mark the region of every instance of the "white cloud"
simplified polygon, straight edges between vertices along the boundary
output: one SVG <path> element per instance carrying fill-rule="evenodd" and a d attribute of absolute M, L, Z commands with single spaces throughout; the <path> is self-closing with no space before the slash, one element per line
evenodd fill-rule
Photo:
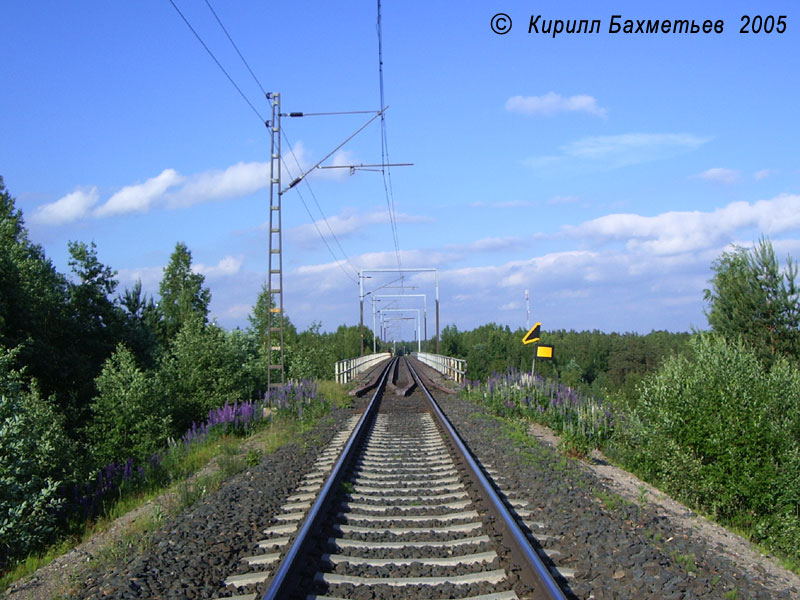
<path fill-rule="evenodd" d="M 598 276 L 594 267 L 598 258 L 598 254 L 582 250 L 574 250 L 572 251 L 556 252 L 547 254 L 524 261 L 512 262 L 505 265 L 504 273 L 499 274 L 499 285 L 503 287 L 522 286 L 532 279 L 552 283 L 576 276 L 585 282 L 596 280 Z"/>
<path fill-rule="evenodd" d="M 551 283 L 556 280 L 562 280 L 566 277 L 573 278 L 577 276 L 581 279 L 587 279 L 586 265 L 591 264 L 599 254 L 587 251 L 566 251 L 548 254 L 523 260 L 516 260 L 497 265 L 491 265 L 475 267 L 467 267 L 445 270 L 441 273 L 441 279 L 454 286 L 490 290 L 500 287 L 508 287 L 526 284 L 537 281 Z"/>
<path fill-rule="evenodd" d="M 163 267 L 141 267 L 137 268 L 126 268 L 118 270 L 118 277 L 121 284 L 126 287 L 135 284 L 139 279 L 142 283 L 143 289 L 153 291 L 148 293 L 157 293 L 158 288 L 163 275 Z"/>
<path fill-rule="evenodd" d="M 73 222 L 86 216 L 90 210 L 99 200 L 99 195 L 96 187 L 92 187 L 86 190 L 77 190 L 63 197 L 55 202 L 38 207 L 32 217 L 32 221 L 48 225 L 61 225 Z"/>
<path fill-rule="evenodd" d="M 94 211 L 94 216 L 101 218 L 123 214 L 147 212 L 153 204 L 161 200 L 167 190 L 183 182 L 185 178 L 172 169 L 166 169 L 157 176 L 148 180 L 144 183 L 127 186 L 111 196 L 108 201 Z"/>
<path fill-rule="evenodd" d="M 759 181 L 775 174 L 775 171 L 771 169 L 763 169 L 756 171 L 753 176 L 758 181 Z"/>
<path fill-rule="evenodd" d="M 483 238 L 472 242 L 461 244 L 451 244 L 446 247 L 449 249 L 465 253 L 478 252 L 490 252 L 505 251 L 511 249 L 520 247 L 525 245 L 525 238 L 513 236 L 501 237 Z"/>
<path fill-rule="evenodd" d="M 616 135 L 587 137 L 569 144 L 563 147 L 565 154 L 571 157 L 593 159 L 624 156 L 631 152 L 668 152 L 681 151 L 687 149 L 694 149 L 705 143 L 707 139 L 689 134 L 658 134 L 632 133 Z"/>
<path fill-rule="evenodd" d="M 734 243 L 747 244 L 757 237 L 759 231 L 772 235 L 778 255 L 798 254 L 800 225 L 800 195 L 783 195 L 758 201 L 736 202 L 710 210 L 672 211 L 650 216 L 638 214 L 610 214 L 561 230 L 558 250 L 536 255 L 534 248 L 526 244 L 530 236 L 519 238 L 488 237 L 463 244 L 404 251 L 400 258 L 405 267 L 439 267 L 441 326 L 454 322 L 461 330 L 492 321 L 521 327 L 524 322 L 524 290 L 531 290 L 532 319 L 543 322 L 548 329 L 565 328 L 647 332 L 651 329 L 687 330 L 707 325 L 703 312 L 703 289 L 708 287 L 713 260 Z M 319 319 L 329 328 L 343 322 L 358 322 L 359 286 L 345 276 L 338 262 L 303 266 L 286 274 L 287 309 L 300 327 Z M 409 274 L 402 284 L 428 296 L 429 333 L 433 332 L 433 275 L 429 273 Z M 351 257 L 356 269 L 395 268 L 398 260 L 393 252 L 381 252 Z M 365 292 L 381 287 L 383 293 L 400 284 L 395 273 L 368 273 Z M 477 258 L 477 251 L 486 252 L 512 250 L 496 259 Z M 399 335 L 411 339 L 413 332 L 403 330 Z"/>
<path fill-rule="evenodd" d="M 684 319 L 691 318 L 701 325 L 702 289 L 707 285 L 708 266 L 721 249 L 717 247 L 709 251 L 683 255 L 680 259 L 626 251 L 591 252 L 587 251 L 565 251 L 489 266 L 446 270 L 442 271 L 443 308 L 458 302 L 459 327 L 472 326 L 498 319 L 496 310 L 509 311 L 521 306 L 524 290 L 531 290 L 532 317 L 549 328 L 596 328 L 608 331 L 646 330 L 653 327 L 686 330 L 691 325 Z M 518 315 L 502 315 L 521 327 L 524 313 L 520 310 Z M 694 307 L 671 299 L 687 297 L 694 298 Z M 679 314 L 684 320 L 674 320 Z"/>
<path fill-rule="evenodd" d="M 435 267 L 462 257 L 458 253 L 421 249 L 419 250 L 401 250 L 399 254 L 401 264 L 405 267 Z M 397 267 L 397 256 L 395 252 L 378 252 L 363 254 L 352 260 L 361 269 L 393 268 Z"/>
<path fill-rule="evenodd" d="M 549 328 L 596 328 L 607 331 L 645 331 L 662 328 L 685 331 L 694 326 L 705 327 L 702 296 L 711 274 L 710 263 L 733 243 L 747 243 L 756 227 L 766 232 L 800 230 L 800 196 L 782 196 L 754 203 L 733 203 L 717 210 L 662 213 L 653 217 L 638 215 L 607 215 L 565 231 L 565 236 L 581 241 L 616 242 L 611 248 L 571 249 L 482 265 L 457 266 L 472 255 L 462 252 L 418 250 L 402 252 L 403 266 L 438 266 L 441 298 L 441 324 L 454 323 L 464 329 L 492 321 L 521 326 L 525 315 L 521 309 L 524 290 L 531 290 L 533 319 L 542 321 Z M 358 322 L 358 286 L 345 278 L 337 263 L 307 265 L 288 273 L 286 289 L 292 290 L 287 309 L 302 323 L 320 319 L 329 327 L 345 320 Z M 385 252 L 353 257 L 357 268 L 395 268 L 395 253 Z M 404 285 L 414 287 L 414 293 L 427 293 L 429 302 L 433 296 L 433 275 L 429 273 L 408 274 Z M 365 289 L 386 285 L 399 285 L 394 273 L 373 274 Z M 798 252 L 800 240 L 776 240 L 777 253 Z M 502 247 L 504 240 L 489 238 L 473 243 L 491 248 L 495 243 Z M 429 312 L 429 331 L 434 322 Z"/>
<path fill-rule="evenodd" d="M 40 206 L 33 215 L 33 220 L 48 225 L 62 225 L 89 217 L 104 218 L 136 213 L 145 213 L 159 206 L 172 209 L 183 208 L 202 203 L 246 196 L 253 194 L 268 187 L 270 179 L 269 162 L 240 162 L 222 170 L 211 170 L 184 176 L 172 168 L 165 169 L 158 175 L 140 183 L 125 186 L 96 208 L 100 198 L 96 187 L 76 190 L 53 203 Z M 341 180 L 347 177 L 349 169 L 314 170 L 309 177 L 326 180 Z M 337 165 L 348 165 L 357 163 L 350 153 L 340 150 L 331 159 L 328 164 Z M 295 144 L 295 153 L 305 170 L 313 164 L 306 157 L 302 142 Z M 283 184 L 284 188 L 291 182 L 284 168 Z M 292 175 L 296 177 L 300 173 L 295 169 Z M 285 157 L 285 161 L 291 162 L 291 158 Z"/>
<path fill-rule="evenodd" d="M 313 158 L 301 140 L 292 145 L 291 150 L 286 147 L 283 151 L 284 156 L 282 174 L 284 181 L 284 185 L 288 185 L 292 180 L 313 167 L 325 154 Z M 318 169 L 311 170 L 308 176 L 309 179 L 332 180 L 341 180 L 346 178 L 350 173 L 349 169 L 345 168 Z M 352 153 L 346 150 L 340 149 L 321 166 L 331 166 L 340 167 L 359 164 Z"/>
<path fill-rule="evenodd" d="M 388 211 L 381 210 L 366 214 L 347 212 L 327 218 L 327 225 L 325 220 L 320 220 L 296 227 L 287 232 L 291 239 L 299 243 L 307 243 L 319 240 L 319 231 L 327 238 L 332 231 L 338 238 L 347 236 L 351 234 L 361 232 L 371 226 L 381 224 L 386 224 L 390 222 Z M 434 221 L 431 217 L 410 215 L 403 213 L 395 213 L 395 219 L 397 223 L 417 223 Z"/>
<path fill-rule="evenodd" d="M 634 214 L 612 214 L 585 222 L 577 226 L 564 227 L 563 231 L 570 237 L 588 237 L 600 242 L 625 240 L 627 249 L 659 255 L 693 252 L 712 247 L 730 239 L 740 230 L 755 228 L 766 234 L 779 233 L 800 227 L 800 196 L 783 194 L 770 200 L 762 200 L 754 203 L 736 202 L 710 212 L 694 211 L 671 211 L 650 217 Z"/>
<path fill-rule="evenodd" d="M 244 260 L 242 256 L 236 257 L 230 256 L 226 256 L 219 261 L 217 265 L 210 266 L 198 263 L 193 266 L 194 271 L 208 277 L 224 277 L 237 274 L 240 270 Z"/>
<path fill-rule="evenodd" d="M 737 182 L 741 178 L 741 174 L 738 170 L 716 167 L 718 168 L 711 168 L 692 177 L 722 184 L 731 184 Z"/>
<path fill-rule="evenodd" d="M 320 297 L 331 298 L 320 293 L 336 289 L 344 289 L 356 285 L 345 273 L 349 273 L 357 282 L 358 270 L 381 269 L 395 269 L 399 265 L 396 252 L 383 252 L 367 253 L 351 257 L 353 268 L 343 260 L 302 266 L 288 274 L 305 290 L 303 295 L 309 297 Z M 399 254 L 402 266 L 406 268 L 423 267 L 435 267 L 463 258 L 460 253 L 440 251 L 423 250 L 401 250 Z M 408 281 L 425 276 L 418 274 L 409 273 L 404 277 Z M 390 279 L 397 278 L 400 274 L 390 273 L 385 276 Z M 380 276 L 376 275 L 373 279 L 377 280 Z"/>
<path fill-rule="evenodd" d="M 312 175 L 318 179 L 340 180 L 344 179 L 349 175 L 353 174 L 349 169 L 344 167 L 362 164 L 351 152 L 340 149 L 327 161 L 320 167 L 339 167 L 331 169 L 319 168 L 311 172 L 310 176 Z"/>
<path fill-rule="evenodd" d="M 221 171 L 217 170 L 206 171 L 187 177 L 184 185 L 167 199 L 167 203 L 170 208 L 186 207 L 214 200 L 247 196 L 266 188 L 269 184 L 269 162 L 254 162 L 246 163 L 240 162 Z"/>
<path fill-rule="evenodd" d="M 591 136 L 560 146 L 560 155 L 532 157 L 524 160 L 523 164 L 543 172 L 568 169 L 573 172 L 580 169 L 608 170 L 668 158 L 694 150 L 708 142 L 710 138 L 704 138 L 691 134 L 664 134 L 630 133 L 607 136 Z"/>
<path fill-rule="evenodd" d="M 551 91 L 542 96 L 513 96 L 506 102 L 505 107 L 506 111 L 537 116 L 551 116 L 563 112 L 584 112 L 596 116 L 605 117 L 607 113 L 606 109 L 599 107 L 594 97 L 587 95 L 575 95 L 568 98 Z"/>
<path fill-rule="evenodd" d="M 123 287 L 130 287 L 140 280 L 143 288 L 148 295 L 152 294 L 158 297 L 158 291 L 164 272 L 164 266 L 149 266 L 145 267 L 125 268 L 118 270 L 118 278 Z M 225 256 L 215 265 L 208 266 L 201 263 L 192 264 L 192 270 L 209 278 L 227 277 L 240 274 L 244 257 Z M 218 296 L 215 291 L 214 297 Z"/>

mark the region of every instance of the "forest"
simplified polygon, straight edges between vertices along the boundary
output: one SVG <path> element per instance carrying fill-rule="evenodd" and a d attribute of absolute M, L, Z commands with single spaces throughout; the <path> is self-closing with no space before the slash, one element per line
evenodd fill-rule
<path fill-rule="evenodd" d="M 271 316 L 269 294 L 263 289 L 244 329 L 226 330 L 209 321 L 210 290 L 204 285 L 204 277 L 192 270 L 192 254 L 185 244 L 178 241 L 163 274 L 157 299 L 143 294 L 141 283 L 120 291 L 115 271 L 101 262 L 94 243 L 69 242 L 70 274 L 59 273 L 40 246 L 30 241 L 22 214 L 0 177 L 0 571 L 97 515 L 104 501 L 138 473 L 141 480 L 164 478 L 154 462 L 169 442 L 194 436 L 199 426 L 220 420 L 214 411 L 228 407 L 253 412 L 253 403 L 266 401 L 266 331 Z M 285 315 L 286 379 L 298 382 L 332 379 L 335 360 L 359 355 L 361 341 L 359 327 L 341 325 L 336 331 L 322 334 L 319 322 L 299 333 Z M 313 393 L 301 384 L 292 389 L 292 402 L 309 402 Z M 372 344 L 371 332 L 366 329 L 365 338 Z"/>

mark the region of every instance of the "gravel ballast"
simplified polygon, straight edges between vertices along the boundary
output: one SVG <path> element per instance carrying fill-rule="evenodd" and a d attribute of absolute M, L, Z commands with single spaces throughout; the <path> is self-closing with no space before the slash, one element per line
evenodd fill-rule
<path fill-rule="evenodd" d="M 352 415 L 352 411 L 338 410 L 314 431 L 264 457 L 261 463 L 231 478 L 216 491 L 194 506 L 168 521 L 151 536 L 145 551 L 101 572 L 90 573 L 73 597 L 90 599 L 105 598 L 212 598 L 235 594 L 234 588 L 225 588 L 224 581 L 229 575 L 246 571 L 242 558 L 253 555 L 257 542 L 264 537 L 263 530 L 273 524 L 273 516 L 279 514 L 288 497 L 293 494 L 304 474 L 310 471 L 320 452 Z"/>

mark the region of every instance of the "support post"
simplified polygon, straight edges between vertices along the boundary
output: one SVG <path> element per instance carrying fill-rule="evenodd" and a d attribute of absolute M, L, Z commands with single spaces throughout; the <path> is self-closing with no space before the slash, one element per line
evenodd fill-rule
<path fill-rule="evenodd" d="M 364 299 L 363 286 L 363 271 L 359 270 L 360 306 L 360 356 L 364 356 L 364 338 L 363 315 L 363 303 Z"/>
<path fill-rule="evenodd" d="M 436 319 L 436 353 L 440 352 L 439 302 L 439 287 L 438 268 L 379 268 L 377 269 L 363 269 L 359 271 L 359 291 L 360 307 L 361 349 L 362 356 L 364 347 L 363 330 L 363 309 L 364 289 L 363 285 L 364 273 L 369 272 L 393 272 L 397 273 L 414 272 L 429 272 L 433 271 L 435 275 L 436 299 L 435 311 Z M 423 294 L 418 295 L 425 297 L 424 319 L 425 337 L 427 341 L 427 299 Z M 373 292 L 367 292 L 368 295 Z"/>
<path fill-rule="evenodd" d="M 281 190 L 281 162 L 280 93 L 268 93 L 267 98 L 271 105 L 271 120 L 266 124 L 270 129 L 270 170 L 269 225 L 268 279 L 267 287 L 269 302 L 267 322 L 267 388 L 285 384 L 284 317 L 282 267 Z"/>
<path fill-rule="evenodd" d="M 416 333 L 417 335 L 418 349 L 418 353 L 421 352 L 421 320 L 418 311 L 417 316 L 417 329 Z"/>
<path fill-rule="evenodd" d="M 435 309 L 436 331 L 436 345 L 435 343 L 436 350 L 436 354 L 440 354 L 440 334 L 439 311 L 439 289 L 438 268 L 435 272 Z"/>
<path fill-rule="evenodd" d="M 427 333 L 427 296 L 424 296 L 424 310 L 423 314 L 424 324 L 424 339 L 426 343 L 426 350 L 427 348 L 427 342 L 428 338 Z"/>
<path fill-rule="evenodd" d="M 377 353 L 376 346 L 376 316 L 375 297 L 373 296 L 372 306 L 373 310 L 373 354 Z"/>

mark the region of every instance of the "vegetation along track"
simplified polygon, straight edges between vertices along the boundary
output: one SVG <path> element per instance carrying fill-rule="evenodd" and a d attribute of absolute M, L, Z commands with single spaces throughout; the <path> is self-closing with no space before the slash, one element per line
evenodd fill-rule
<path fill-rule="evenodd" d="M 312 504 L 292 544 L 272 575 L 256 566 L 259 577 L 244 573 L 227 581 L 250 591 L 240 597 L 257 599 L 261 595 L 255 579 L 267 580 L 269 586 L 263 598 L 476 598 L 497 600 L 519 598 L 564 598 L 558 584 L 530 544 L 516 520 L 521 516 L 501 500 L 481 468 L 476 464 L 428 391 L 425 381 L 405 358 L 392 360 L 382 372 L 368 406 L 347 442 L 338 439 L 344 450 L 323 453 L 319 472 L 311 474 L 295 499 L 298 504 L 286 506 L 287 513 Z M 298 527 L 277 525 L 267 532 L 276 537 Z M 262 560 L 253 559 L 253 566 L 277 560 L 277 555 L 264 554 Z"/>
<path fill-rule="evenodd" d="M 415 403 L 419 390 L 410 390 L 407 397 L 396 396 L 395 389 L 407 387 L 403 368 L 400 364 L 395 383 L 386 390 L 375 420 L 363 417 L 364 397 L 353 408 L 333 412 L 331 418 L 233 478 L 207 498 L 168 520 L 144 540 L 136 554 L 103 564 L 76 583 L 70 597 L 92 600 L 103 598 L 212 598 L 237 595 L 254 600 L 262 598 L 281 570 L 287 582 L 299 582 L 299 588 L 273 597 L 342 596 L 361 598 L 486 596 L 490 592 L 523 598 L 536 597 L 522 578 L 526 570 L 515 567 L 511 549 L 473 479 L 460 476 L 467 470 L 448 440 L 444 441 L 468 498 L 442 498 L 444 502 L 472 501 L 462 508 L 440 509 L 447 513 L 474 510 L 485 529 L 463 534 L 467 539 L 486 536 L 489 540 L 437 549 L 436 544 L 419 544 L 415 533 L 400 537 L 386 530 L 395 524 L 383 522 L 374 536 L 343 534 L 342 526 L 367 526 L 363 523 L 346 523 L 345 514 L 368 512 L 341 504 L 373 504 L 365 496 L 412 494 L 408 487 L 391 494 L 378 484 L 383 493 L 368 494 L 351 478 L 366 475 L 366 457 L 347 463 L 340 458 L 357 422 L 363 419 L 374 440 L 353 441 L 353 446 L 363 449 L 394 431 L 405 430 L 409 439 L 426 437 L 426 410 Z M 798 598 L 798 584 L 772 580 L 758 566 L 745 568 L 732 562 L 713 541 L 704 541 L 693 528 L 673 522 L 644 498 L 626 503 L 579 464 L 523 435 L 524 425 L 514 428 L 493 418 L 479 406 L 435 392 L 439 403 L 514 506 L 514 510 L 559 568 L 566 597 L 577 599 L 662 598 L 666 600 Z M 462 555 L 494 551 L 499 558 L 468 567 L 477 571 L 503 571 L 507 581 L 495 584 L 412 586 L 326 584 L 323 573 L 386 577 L 390 567 L 322 563 L 323 554 L 383 558 L 415 558 Z M 361 537 L 361 541 L 394 541 L 425 549 L 374 548 L 368 551 L 344 547 L 344 539 Z M 449 568 L 415 562 L 397 568 L 415 576 L 435 576 Z M 390 500 L 392 506 L 423 504 L 422 497 L 452 493 L 427 490 L 408 501 Z M 301 567 L 294 572 L 281 566 L 291 553 L 301 556 Z M 308 542 L 302 552 L 290 551 L 300 530 L 306 530 Z M 402 441 L 392 443 L 392 454 L 411 454 Z M 319 523 L 306 527 L 312 507 L 318 506 Z M 327 505 L 317 503 L 325 488 L 335 493 Z M 44 598 L 20 589 L 15 599 Z M 412 361 L 417 372 L 432 372 Z M 395 509 L 382 516 L 404 515 Z"/>

